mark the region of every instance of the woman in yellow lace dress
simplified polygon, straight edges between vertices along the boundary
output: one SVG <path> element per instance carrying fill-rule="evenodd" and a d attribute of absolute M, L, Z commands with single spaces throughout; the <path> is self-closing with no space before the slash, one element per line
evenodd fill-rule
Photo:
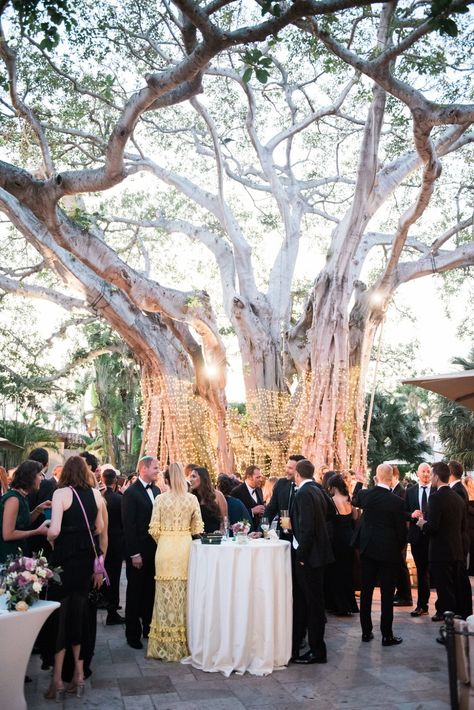
<path fill-rule="evenodd" d="M 188 565 L 192 535 L 199 535 L 204 529 L 198 499 L 187 491 L 187 485 L 181 466 L 175 463 L 170 465 L 165 479 L 170 487 L 169 491 L 156 497 L 149 529 L 149 533 L 157 543 L 157 548 L 155 560 L 156 580 L 154 607 L 148 642 L 147 656 L 165 661 L 176 661 L 188 655 L 186 632 L 186 605 Z"/>

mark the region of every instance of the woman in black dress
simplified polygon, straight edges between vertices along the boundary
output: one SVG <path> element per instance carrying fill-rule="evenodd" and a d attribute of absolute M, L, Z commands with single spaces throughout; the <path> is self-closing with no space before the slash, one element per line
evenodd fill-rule
<path fill-rule="evenodd" d="M 62 670 L 66 649 L 71 645 L 74 658 L 74 686 L 78 697 L 82 696 L 84 685 L 83 658 L 80 648 L 87 634 L 88 620 L 88 596 L 93 578 L 94 585 L 102 585 L 102 576 L 93 574 L 95 554 L 89 531 L 89 527 L 93 535 L 100 534 L 104 526 L 100 493 L 93 486 L 85 461 L 80 456 L 73 456 L 67 460 L 63 468 L 57 491 L 53 495 L 51 524 L 48 534 L 48 540 L 53 547 L 52 564 L 62 567 L 61 585 L 51 585 L 48 598 L 62 602 L 56 616 L 54 668 L 52 684 L 45 697 L 60 700 L 64 697 L 64 689 L 62 681 Z"/>
<path fill-rule="evenodd" d="M 216 493 L 212 485 L 210 477 L 206 468 L 202 467 L 198 467 L 192 470 L 189 480 L 190 486 L 190 492 L 194 494 L 198 499 L 200 506 L 202 519 L 204 524 L 204 533 L 210 533 L 220 530 L 222 519 L 222 515 L 217 502 Z"/>
<path fill-rule="evenodd" d="M 341 473 L 334 473 L 327 482 L 327 489 L 332 498 L 336 511 L 336 515 L 333 520 L 333 549 L 335 562 L 327 568 L 328 582 L 328 599 L 330 611 L 342 616 L 348 616 L 359 611 L 355 598 L 353 573 L 354 559 L 354 549 L 351 544 L 354 528 L 354 513 L 347 486 Z"/>

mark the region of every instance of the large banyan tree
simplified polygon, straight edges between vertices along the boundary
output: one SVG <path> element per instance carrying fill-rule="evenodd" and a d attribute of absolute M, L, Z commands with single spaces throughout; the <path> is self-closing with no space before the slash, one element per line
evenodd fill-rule
<path fill-rule="evenodd" d="M 470 163 L 473 113 L 471 76 L 472 19 L 466 1 L 362 2 L 355 0 L 298 0 L 276 3 L 265 0 L 148 0 L 114 3 L 84 0 L 79 17 L 71 13 L 65 0 L 1 3 L 1 51 L 5 72 L 1 83 L 2 161 L 0 165 L 0 209 L 12 226 L 0 238 L 23 237 L 27 244 L 21 266 L 8 259 L 11 249 L 3 248 L 0 289 L 26 297 L 50 299 L 75 312 L 87 311 L 108 322 L 128 345 L 140 367 L 143 397 L 144 450 L 165 460 L 196 460 L 220 470 L 254 459 L 278 472 L 288 452 L 301 451 L 317 464 L 356 466 L 365 462 L 363 429 L 365 380 L 375 333 L 398 286 L 411 280 L 474 263 Z M 238 344 L 246 393 L 246 416 L 229 409 L 225 393 L 228 332 Z M 189 288 L 190 278 L 171 278 L 171 261 L 181 264 L 197 249 L 210 286 L 204 290 Z M 219 299 L 211 282 L 215 274 L 220 281 Z M 299 278 L 298 267 L 303 261 L 307 281 Z"/>

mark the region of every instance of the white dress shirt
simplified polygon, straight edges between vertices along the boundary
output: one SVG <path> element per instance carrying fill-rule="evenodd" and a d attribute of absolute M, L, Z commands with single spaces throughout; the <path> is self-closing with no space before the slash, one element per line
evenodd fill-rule
<path fill-rule="evenodd" d="M 314 479 L 303 479 L 300 484 L 296 487 L 295 494 L 297 494 L 305 484 L 313 480 Z M 292 545 L 295 550 L 299 547 L 299 544 L 294 534 L 293 535 Z"/>

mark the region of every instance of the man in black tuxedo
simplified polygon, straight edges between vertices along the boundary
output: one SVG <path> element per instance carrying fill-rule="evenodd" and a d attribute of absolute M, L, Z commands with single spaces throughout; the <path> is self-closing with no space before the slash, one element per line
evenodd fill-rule
<path fill-rule="evenodd" d="M 244 476 L 244 482 L 232 490 L 232 496 L 241 500 L 247 509 L 249 514 L 249 519 L 253 531 L 257 530 L 260 524 L 261 517 L 263 516 L 265 509 L 262 491 L 261 487 L 264 481 L 261 471 L 257 465 L 251 465 L 246 468 Z"/>
<path fill-rule="evenodd" d="M 394 599 L 394 606 L 412 606 L 412 601 L 411 582 L 406 560 L 407 546 L 405 545 L 402 552 L 400 567 L 396 583 L 396 589 Z M 392 493 L 396 495 L 405 501 L 406 497 L 406 490 L 400 482 L 400 475 L 398 466 L 392 465 L 393 474 L 392 481 Z"/>
<path fill-rule="evenodd" d="M 361 567 L 361 581 L 360 616 L 362 632 L 362 640 L 367 642 L 373 640 L 371 612 L 373 592 L 379 578 L 381 595 L 381 620 L 382 646 L 391 646 L 401 643 L 402 639 L 393 635 L 393 599 L 397 574 L 400 567 L 401 552 L 406 542 L 406 532 L 404 506 L 403 500 L 391 492 L 392 476 L 392 466 L 384 463 L 378 466 L 376 472 L 377 485 L 370 489 L 361 490 L 356 494 L 355 505 L 364 510 L 360 525 L 355 534 L 353 544 L 360 549 Z"/>
<path fill-rule="evenodd" d="M 435 490 L 431 483 L 431 466 L 427 463 L 421 463 L 417 470 L 418 483 L 408 488 L 405 503 L 406 518 L 409 523 L 408 538 L 417 571 L 417 601 L 415 609 L 411 613 L 412 618 L 427 614 L 430 594 L 430 583 L 428 553 L 428 539 L 417 525 L 418 514 L 420 510 L 426 518 L 429 502 Z"/>
<path fill-rule="evenodd" d="M 326 522 L 326 500 L 313 479 L 314 467 L 309 460 L 301 460 L 296 464 L 295 479 L 297 489 L 291 512 L 291 521 L 293 533 L 292 550 L 294 557 L 293 598 L 293 619 L 292 660 L 298 664 L 326 663 L 327 657 L 324 636 L 326 619 L 324 604 L 324 567 L 334 561 L 332 549 L 328 534 Z M 307 630 L 310 651 L 299 657 L 299 649 Z"/>
<path fill-rule="evenodd" d="M 454 490 L 464 501 L 467 508 L 469 505 L 469 497 L 466 489 L 462 482 L 463 470 L 462 464 L 453 460 L 448 463 L 450 473 L 449 484 L 452 490 Z"/>
<path fill-rule="evenodd" d="M 103 587 L 107 600 L 107 613 L 106 625 L 122 624 L 126 619 L 118 614 L 121 570 L 124 557 L 124 539 L 122 517 L 122 495 L 116 492 L 117 475 L 115 469 L 107 468 L 101 474 L 102 481 L 105 486 L 103 496 L 106 502 L 108 515 L 108 545 L 105 560 L 105 566 L 111 585 Z"/>
<path fill-rule="evenodd" d="M 427 520 L 420 516 L 417 523 L 429 540 L 429 548 L 428 552 L 430 572 L 438 594 L 438 611 L 442 614 L 450 610 L 464 618 L 472 613 L 472 596 L 467 597 L 466 590 L 469 582 L 465 565 L 467 532 L 468 525 L 466 507 L 462 499 L 449 485 L 450 471 L 448 465 L 442 462 L 436 462 L 432 468 L 432 485 L 437 486 L 437 491 L 430 498 Z"/>
<path fill-rule="evenodd" d="M 127 585 L 126 597 L 125 628 L 127 641 L 130 646 L 137 649 L 143 648 L 141 636 L 147 639 L 152 615 L 155 589 L 155 560 L 156 544 L 148 532 L 153 506 L 154 498 L 161 492 L 155 484 L 159 471 L 158 460 L 151 456 L 144 456 L 138 463 L 138 478 L 125 492 L 122 497 L 122 518 L 125 542 Z"/>
<path fill-rule="evenodd" d="M 294 480 L 297 463 L 305 458 L 301 455 L 291 455 L 288 459 L 285 472 L 285 477 L 280 478 L 276 481 L 271 498 L 265 509 L 264 515 L 268 518 L 270 524 L 277 515 L 278 517 L 278 523 L 277 528 L 281 539 L 287 540 L 291 541 L 293 536 L 291 531 L 285 532 L 281 529 L 280 520 L 280 510 L 287 510 L 291 513 L 296 487 Z"/>

